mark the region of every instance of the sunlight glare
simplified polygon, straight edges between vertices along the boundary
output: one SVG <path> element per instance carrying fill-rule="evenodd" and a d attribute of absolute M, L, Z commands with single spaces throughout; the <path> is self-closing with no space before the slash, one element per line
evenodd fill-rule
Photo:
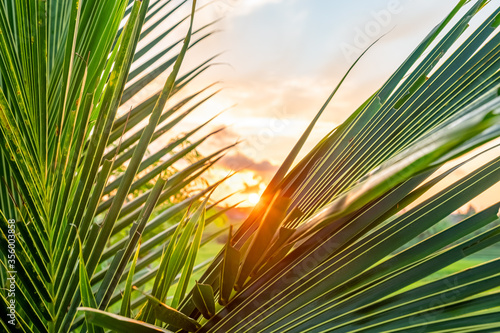
<path fill-rule="evenodd" d="M 260 200 L 260 196 L 256 193 L 253 193 L 248 196 L 248 200 L 252 205 L 256 205 L 259 201 Z"/>

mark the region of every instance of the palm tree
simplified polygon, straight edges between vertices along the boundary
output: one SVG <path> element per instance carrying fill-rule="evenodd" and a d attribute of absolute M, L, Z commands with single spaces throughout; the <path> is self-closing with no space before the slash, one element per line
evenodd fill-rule
<path fill-rule="evenodd" d="M 309 134 L 344 79 L 337 86 L 277 172 L 251 214 L 234 233 L 231 227 L 226 247 L 216 256 L 192 289 L 188 289 L 198 248 L 203 242 L 207 197 L 184 214 L 179 223 L 162 233 L 163 248 L 158 249 L 160 261 L 153 271 L 141 275 L 141 254 L 148 241 L 138 246 L 141 231 L 157 225 L 149 216 L 166 182 L 160 176 L 135 217 L 127 219 L 120 211 L 132 212 L 118 199 L 127 194 L 141 159 L 134 153 L 103 220 L 95 216 L 96 207 L 103 207 L 102 194 L 111 162 L 93 157 L 102 170 L 92 179 L 81 219 L 73 220 L 71 211 L 84 191 L 72 190 L 68 202 L 52 201 L 57 192 L 37 191 L 48 182 L 23 177 L 33 166 L 28 158 L 39 161 L 39 136 L 33 135 L 33 146 L 25 129 L 31 122 L 19 122 L 24 108 L 8 113 L 18 97 L 11 93 L 2 107 L 2 130 L 12 159 L 6 159 L 23 200 L 18 213 L 27 223 L 19 222 L 19 266 L 32 268 L 35 273 L 19 270 L 19 331 L 66 331 L 70 329 L 157 332 L 491 332 L 500 330 L 498 288 L 500 281 L 499 257 L 464 271 L 453 264 L 500 241 L 499 202 L 438 232 L 432 227 L 500 180 L 500 157 L 485 159 L 485 145 L 500 136 L 499 51 L 498 19 L 500 8 L 495 8 L 471 34 L 463 35 L 471 20 L 488 2 L 481 0 L 468 4 L 464 0 L 424 39 L 382 87 L 365 102 L 343 123 L 322 139 L 303 159 L 293 164 Z M 479 158 L 485 160 L 483 165 L 446 188 L 439 184 L 457 168 Z M 86 155 L 78 177 L 87 177 L 86 157 L 99 147 L 92 141 L 104 112 L 100 103 L 94 130 L 84 146 Z M 132 225 L 130 234 L 121 242 L 107 244 L 110 232 Z M 138 32 L 127 23 L 116 45 L 133 41 Z M 145 16 L 140 3 L 134 3 L 128 23 Z M 187 47 L 186 42 L 165 88 L 174 87 L 175 73 Z M 67 144 L 63 141 L 47 160 L 60 159 Z M 58 264 L 64 258 L 61 274 L 46 256 L 55 252 Z M 53 204 L 64 222 L 48 219 Z M 111 52 L 117 70 L 124 49 Z M 432 231 L 420 243 L 404 246 L 428 230 Z M 142 133 L 137 147 L 152 133 L 148 124 Z M 433 273 L 449 267 L 447 275 L 432 279 Z M 117 85 L 102 83 L 105 93 L 99 100 L 106 101 L 106 91 Z M 441 190 L 427 199 L 421 197 L 435 187 Z M 65 239 L 76 245 L 80 239 L 84 245 L 67 249 Z M 60 236 L 44 239 L 45 229 Z M 122 280 L 123 295 L 116 294 L 117 283 Z M 109 306 L 114 299 L 121 300 L 120 308 Z M 83 109 L 94 101 L 92 96 L 82 104 Z M 108 250 L 111 263 L 101 261 Z M 152 279 L 152 286 L 144 287 L 144 280 Z M 5 234 L 2 251 L 9 248 Z M 21 139 L 26 145 L 12 146 Z M 154 107 L 151 118 L 160 112 Z M 2 297 L 6 309 L 7 296 Z M 3 327 L 10 328 L 4 318 Z"/>
<path fill-rule="evenodd" d="M 217 184 L 212 184 L 187 198 L 184 193 L 227 151 L 227 147 L 207 156 L 195 155 L 197 148 L 216 131 L 192 141 L 211 119 L 158 149 L 149 150 L 152 144 L 215 94 L 213 85 L 181 98 L 178 92 L 211 66 L 213 57 L 179 75 L 180 69 L 186 51 L 211 35 L 211 23 L 193 31 L 194 2 L 191 14 L 178 19 L 187 3 L 161 0 L 149 5 L 149 1 L 88 1 L 66 0 L 32 2 L 4 1 L 0 4 L 1 58 L 0 108 L 2 188 L 0 192 L 2 236 L 1 276 L 2 288 L 13 278 L 15 295 L 2 290 L 2 330 L 25 332 L 64 332 L 83 323 L 76 309 L 81 303 L 79 262 L 84 265 L 102 309 L 115 304 L 122 298 L 117 286 L 130 270 L 126 266 L 140 238 L 144 239 L 136 270 L 140 274 L 142 282 L 133 281 L 139 286 L 153 280 L 156 271 L 147 268 L 162 256 L 164 242 L 173 233 L 172 220 L 192 205 L 196 206 Z M 145 86 L 168 68 L 172 68 L 164 87 L 122 115 L 117 110 Z M 186 22 L 190 24 L 186 38 L 167 43 L 174 35 Z M 192 162 L 183 169 L 173 168 L 174 163 L 184 159 Z M 206 217 L 207 224 L 217 219 L 220 213 Z M 198 246 L 211 240 L 208 236 L 198 241 Z M 10 243 L 16 259 L 10 262 Z M 155 38 L 145 39 L 165 27 Z M 218 204 L 204 202 L 208 209 Z M 157 53 L 151 57 L 150 51 L 154 46 Z M 11 308 L 17 313 L 10 316 Z"/>

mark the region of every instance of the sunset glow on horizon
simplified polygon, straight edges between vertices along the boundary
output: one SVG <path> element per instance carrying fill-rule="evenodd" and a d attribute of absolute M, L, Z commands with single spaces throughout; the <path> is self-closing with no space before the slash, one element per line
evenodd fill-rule
<path fill-rule="evenodd" d="M 199 150 L 204 156 L 236 142 L 242 141 L 216 164 L 205 178 L 210 182 L 237 170 L 235 175 L 219 186 L 214 195 L 214 199 L 221 199 L 229 193 L 236 193 L 225 201 L 229 205 L 252 206 L 309 123 L 352 62 L 342 51 L 341 45 L 352 44 L 359 38 L 359 31 L 368 22 L 374 21 L 374 13 L 387 8 L 387 1 L 363 1 L 364 8 L 360 13 L 359 6 L 345 2 L 342 11 L 327 9 L 340 6 L 337 2 L 268 0 L 250 1 L 221 1 L 198 12 L 197 21 L 200 26 L 223 17 L 214 27 L 218 32 L 194 47 L 199 51 L 188 55 L 182 70 L 186 71 L 206 59 L 212 50 L 225 51 L 215 59 L 216 63 L 179 94 L 183 98 L 195 93 L 216 82 L 198 100 L 214 93 L 212 97 L 203 103 L 171 132 L 165 135 L 165 140 L 184 133 L 221 112 L 196 138 L 220 128 L 225 128 L 200 146 Z M 456 3 L 450 0 L 438 3 L 428 0 L 417 3 L 401 0 L 390 24 L 379 26 L 379 35 L 387 33 L 361 60 L 350 74 L 319 120 L 295 163 L 319 141 L 337 126 L 385 81 L 395 68 L 414 48 L 422 38 Z M 125 114 L 129 108 L 159 90 L 167 75 L 167 71 L 152 82 L 149 89 L 145 89 L 123 106 L 120 112 Z M 472 205 L 483 208 L 492 203 L 491 195 L 500 189 L 498 184 L 483 195 L 473 200 Z M 442 184 L 448 184 L 466 171 L 457 170 Z M 479 165 L 475 163 L 462 168 L 468 172 Z M 272 23 L 277 31 L 270 32 L 264 28 Z M 156 36 L 152 35 L 140 41 L 140 46 Z M 158 148 L 166 141 L 158 140 Z M 326 12 L 334 16 L 326 19 Z M 202 6 L 209 1 L 200 1 Z M 282 29 L 286 26 L 294 29 Z"/>

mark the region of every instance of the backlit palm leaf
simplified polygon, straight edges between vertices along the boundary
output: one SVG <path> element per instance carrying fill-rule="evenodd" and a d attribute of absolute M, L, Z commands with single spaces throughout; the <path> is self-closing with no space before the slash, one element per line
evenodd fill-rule
<path fill-rule="evenodd" d="M 83 324 L 76 310 L 80 303 L 81 276 L 88 276 L 94 295 L 89 296 L 87 287 L 83 305 L 94 304 L 85 300 L 95 298 L 94 303 L 104 309 L 120 300 L 119 286 L 126 278 L 128 265 L 141 234 L 146 237 L 134 273 L 143 278 L 142 284 L 154 280 L 156 272 L 144 264 L 160 257 L 163 246 L 171 236 L 164 225 L 208 194 L 210 188 L 180 202 L 170 202 L 170 198 L 197 179 L 219 159 L 225 148 L 176 172 L 171 167 L 178 161 L 188 157 L 211 134 L 191 143 L 190 138 L 207 125 L 209 120 L 153 154 L 147 154 L 149 144 L 171 129 L 213 95 L 211 86 L 174 103 L 165 104 L 208 67 L 212 58 L 182 73 L 180 67 L 186 51 L 211 35 L 210 24 L 193 30 L 192 23 L 196 2 L 159 0 L 151 4 L 147 1 L 36 1 L 28 3 L 7 0 L 0 3 L 0 104 L 1 174 L 3 184 L 0 191 L 3 241 L 7 219 L 17 219 L 17 327 L 10 325 L 2 309 L 2 324 L 13 331 L 60 332 Z M 172 71 L 164 88 L 123 116 L 118 116 L 118 108 L 148 83 L 166 70 Z M 159 41 L 186 27 L 184 23 L 191 23 L 186 37 L 168 45 Z M 138 41 L 165 25 L 170 26 L 155 40 L 137 49 Z M 130 72 L 132 64 L 146 55 L 154 47 L 160 50 L 159 54 Z M 189 7 L 193 10 L 177 22 L 175 14 Z M 2 293 L 2 308 L 7 306 L 9 299 Z M 117 232 L 128 231 L 117 243 Z M 83 251 L 80 257 L 78 239 L 82 240 Z M 1 269 L 2 282 L 7 276 L 7 270 Z M 145 187 L 151 181 L 157 184 L 151 189 Z M 203 245 L 200 233 L 196 247 Z M 2 249 L 2 266 L 7 255 Z M 162 239 L 153 237 L 163 232 Z M 134 200 L 125 200 L 131 193 Z M 170 59 L 157 61 L 165 55 Z"/>

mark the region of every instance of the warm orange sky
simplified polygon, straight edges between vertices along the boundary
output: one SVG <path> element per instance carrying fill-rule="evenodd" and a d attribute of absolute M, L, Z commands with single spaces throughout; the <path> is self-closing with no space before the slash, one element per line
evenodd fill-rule
<path fill-rule="evenodd" d="M 383 34 L 388 33 L 359 63 L 340 90 L 321 119 L 303 151 L 301 157 L 319 140 L 343 120 L 384 82 L 425 35 L 450 11 L 457 1 L 365 0 L 351 1 L 329 0 L 219 0 L 199 11 L 196 20 L 199 26 L 218 18 L 225 17 L 215 27 L 221 31 L 193 48 L 183 66 L 184 71 L 220 52 L 225 52 L 215 60 L 224 64 L 214 66 L 182 93 L 187 95 L 216 81 L 223 81 L 217 86 L 225 89 L 203 105 L 176 129 L 176 133 L 188 130 L 226 108 L 237 105 L 220 116 L 205 132 L 224 125 L 228 128 L 201 148 L 201 152 L 208 152 L 241 139 L 245 141 L 224 159 L 218 169 L 213 171 L 213 176 L 226 176 L 230 168 L 240 170 L 240 174 L 230 179 L 220 193 L 242 189 L 245 194 L 233 200 L 247 200 L 249 194 L 263 192 L 265 185 L 341 77 L 361 51 L 358 47 L 371 42 Z M 149 96 L 163 85 L 168 72 L 156 80 L 146 89 L 124 106 L 123 110 Z M 476 206 L 484 207 L 496 201 L 500 188 L 499 184 L 472 203 Z M 482 163 L 484 157 L 453 174 L 445 183 L 450 183 Z M 360 35 L 367 29 L 373 29 L 373 35 Z M 489 153 L 488 158 L 500 154 L 498 149 Z M 176 33 L 180 38 L 186 30 L 179 28 Z M 185 16 L 185 12 L 178 12 L 177 17 Z M 167 42 L 171 43 L 176 39 L 171 37 Z M 493 0 L 491 6 L 498 6 Z"/>

